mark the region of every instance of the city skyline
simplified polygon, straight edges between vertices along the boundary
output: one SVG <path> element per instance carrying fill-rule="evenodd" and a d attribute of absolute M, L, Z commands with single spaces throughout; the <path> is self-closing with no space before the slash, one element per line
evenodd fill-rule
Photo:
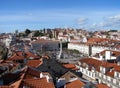
<path fill-rule="evenodd" d="M 75 0 L 76 1 L 70 0 L 59 0 L 61 1 L 53 0 L 11 0 L 12 1 L 6 0 L 1 0 L 0 3 L 0 32 L 12 32 L 16 30 L 17 29 L 20 31 L 22 31 L 26 29 L 26 28 L 33 29 L 52 28 L 57 28 L 61 27 L 62 28 L 66 27 L 79 28 L 84 28 L 88 30 L 92 30 L 111 29 L 120 29 L 120 10 L 119 12 L 120 7 L 120 5 L 119 7 L 120 1 L 118 0 Z"/>

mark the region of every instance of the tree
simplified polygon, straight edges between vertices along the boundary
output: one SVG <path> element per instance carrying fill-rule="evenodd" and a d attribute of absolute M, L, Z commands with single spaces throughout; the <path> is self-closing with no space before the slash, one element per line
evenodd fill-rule
<path fill-rule="evenodd" d="M 31 32 L 31 30 L 27 29 L 25 31 L 26 36 L 28 36 Z"/>
<path fill-rule="evenodd" d="M 6 47 L 0 46 L 0 59 L 4 59 L 3 60 L 7 59 L 8 49 Z"/>
<path fill-rule="evenodd" d="M 25 37 L 27 35 L 24 33 L 19 33 L 18 37 Z"/>
<path fill-rule="evenodd" d="M 51 32 L 49 35 L 49 38 L 53 38 L 53 34 Z"/>
<path fill-rule="evenodd" d="M 40 36 L 44 36 L 44 34 L 43 33 L 39 31 L 35 31 L 34 37 L 35 36 L 36 37 Z"/>

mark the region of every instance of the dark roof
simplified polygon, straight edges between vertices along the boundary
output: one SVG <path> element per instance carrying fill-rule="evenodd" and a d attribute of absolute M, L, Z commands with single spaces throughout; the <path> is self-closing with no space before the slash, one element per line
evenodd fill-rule
<path fill-rule="evenodd" d="M 43 72 L 49 72 L 47 73 L 51 74 L 52 77 L 54 82 L 55 82 L 57 76 L 58 79 L 60 77 L 69 71 L 70 71 L 79 77 L 83 76 L 82 75 L 80 72 L 76 72 L 70 69 L 68 69 L 64 67 L 54 59 L 44 59 L 43 62 L 44 63 L 37 68 L 37 69 Z"/>

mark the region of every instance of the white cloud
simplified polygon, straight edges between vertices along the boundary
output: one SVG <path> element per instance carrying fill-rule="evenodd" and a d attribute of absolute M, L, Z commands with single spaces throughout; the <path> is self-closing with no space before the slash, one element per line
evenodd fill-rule
<path fill-rule="evenodd" d="M 96 24 L 93 24 L 93 27 L 100 29 L 108 29 L 117 28 L 115 29 L 120 28 L 120 15 L 114 15 L 116 16 L 111 16 L 103 18 L 103 21 L 100 22 Z"/>
<path fill-rule="evenodd" d="M 78 24 L 83 25 L 84 25 L 88 22 L 88 18 L 87 18 L 82 17 L 78 19 Z"/>

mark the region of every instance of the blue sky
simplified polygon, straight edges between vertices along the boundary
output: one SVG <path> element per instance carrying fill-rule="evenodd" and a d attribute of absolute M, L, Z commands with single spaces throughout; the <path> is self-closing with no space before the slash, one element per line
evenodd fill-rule
<path fill-rule="evenodd" d="M 16 30 L 17 29 L 20 31 L 22 31 L 26 29 L 27 28 L 34 30 L 37 29 L 62 27 L 61 28 L 67 27 L 80 28 L 84 28 L 88 30 L 101 30 L 106 29 L 104 30 L 111 29 L 120 29 L 120 0 L 0 0 L 0 33 L 3 32 L 12 32 Z"/>

